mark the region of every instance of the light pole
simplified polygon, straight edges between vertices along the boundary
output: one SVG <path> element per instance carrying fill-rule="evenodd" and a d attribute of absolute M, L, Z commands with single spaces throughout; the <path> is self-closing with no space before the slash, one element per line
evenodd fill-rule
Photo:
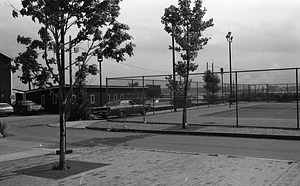
<path fill-rule="evenodd" d="M 173 79 L 174 83 L 176 82 L 175 67 L 175 50 L 174 45 L 175 41 L 174 32 L 175 27 L 172 22 L 172 52 L 173 68 Z M 174 112 L 178 111 L 177 110 L 177 104 L 176 91 L 173 92 L 174 97 L 173 100 L 174 108 Z"/>
<path fill-rule="evenodd" d="M 222 88 L 222 101 L 224 101 L 223 87 L 223 77 L 224 71 L 222 67 L 220 70 L 221 74 Z"/>
<path fill-rule="evenodd" d="M 232 90 L 232 75 L 231 60 L 231 44 L 233 40 L 233 36 L 231 36 L 231 33 L 230 30 L 226 36 L 226 38 L 229 44 L 229 60 L 230 76 L 230 95 L 229 100 L 230 98 L 229 107 L 231 106 Z"/>
<path fill-rule="evenodd" d="M 97 56 L 97 60 L 99 63 L 99 73 L 100 87 L 100 97 L 99 102 L 101 108 L 102 105 L 102 74 L 101 70 L 102 72 L 101 65 L 101 64 L 103 60 L 103 56 L 99 56 L 99 53 Z"/>

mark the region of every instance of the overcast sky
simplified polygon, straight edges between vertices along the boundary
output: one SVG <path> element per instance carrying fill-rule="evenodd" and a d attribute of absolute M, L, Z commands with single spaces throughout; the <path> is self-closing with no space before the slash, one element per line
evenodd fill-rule
<path fill-rule="evenodd" d="M 226 34 L 231 31 L 234 38 L 232 45 L 232 66 L 233 70 L 241 70 L 273 68 L 299 67 L 300 47 L 300 1 L 290 0 L 211 0 L 203 0 L 203 5 L 207 10 L 205 20 L 212 18 L 214 19 L 214 27 L 208 29 L 203 32 L 204 36 L 212 38 L 200 53 L 195 61 L 199 66 L 197 72 L 204 72 L 206 67 L 206 63 L 209 62 L 209 67 L 213 62 L 216 71 L 223 67 L 225 71 L 229 71 L 228 58 L 228 43 L 225 38 Z M 161 18 L 164 13 L 164 9 L 172 5 L 177 6 L 177 0 L 123 0 L 120 5 L 121 7 L 121 14 L 118 21 L 128 24 L 131 28 L 129 32 L 134 38 L 133 42 L 137 45 L 134 51 L 134 56 L 121 63 L 117 63 L 110 60 L 104 60 L 102 67 L 103 73 L 103 78 L 110 77 L 145 75 L 172 74 L 172 60 L 171 51 L 167 49 L 171 42 L 171 37 L 163 30 L 164 26 L 161 22 Z M 8 6 L 7 0 L 1 0 L 0 9 L 0 32 L 1 36 L 0 51 L 14 58 L 20 52 L 24 51 L 24 47 L 16 43 L 17 34 L 35 37 L 39 27 L 38 23 L 33 24 L 30 18 L 25 18 L 21 17 L 14 19 L 11 15 L 12 8 Z M 90 84 L 99 84 L 98 76 L 90 78 Z M 20 8 L 20 0 L 10 0 L 11 3 Z M 96 64 L 96 58 L 90 62 Z M 85 47 L 83 43 L 81 47 Z M 178 56 L 176 60 L 180 60 Z"/>

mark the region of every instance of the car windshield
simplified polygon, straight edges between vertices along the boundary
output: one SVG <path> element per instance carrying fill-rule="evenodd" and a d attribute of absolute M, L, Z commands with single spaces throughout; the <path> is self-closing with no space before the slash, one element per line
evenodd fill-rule
<path fill-rule="evenodd" d="M 6 107 L 10 107 L 10 105 L 6 103 L 0 103 L 0 107 L 2 108 Z"/>
<path fill-rule="evenodd" d="M 20 102 L 24 105 L 33 105 L 37 104 L 32 101 L 28 100 L 26 101 L 22 101 Z"/>
<path fill-rule="evenodd" d="M 105 106 L 115 106 L 120 105 L 120 101 L 111 101 L 107 103 L 106 102 Z"/>

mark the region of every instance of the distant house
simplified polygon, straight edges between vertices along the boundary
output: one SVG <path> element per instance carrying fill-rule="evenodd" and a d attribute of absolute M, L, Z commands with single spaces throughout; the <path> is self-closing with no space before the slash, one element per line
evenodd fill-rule
<path fill-rule="evenodd" d="M 114 100 L 131 99 L 137 102 L 142 101 L 142 96 L 144 93 L 146 98 L 149 87 L 144 87 L 138 86 L 134 87 L 128 86 L 109 86 L 107 87 L 104 85 L 101 92 L 102 98 L 102 105 L 109 101 Z M 17 99 L 22 99 L 31 100 L 39 104 L 42 104 L 45 109 L 45 111 L 49 112 L 58 113 L 59 109 L 59 104 L 58 97 L 59 87 L 55 86 L 50 88 L 44 89 L 36 89 L 28 91 L 24 91 L 24 96 L 16 96 Z M 91 107 L 100 107 L 100 89 L 99 85 L 87 85 L 85 87 L 90 104 Z M 69 86 L 65 87 L 67 93 L 69 90 Z M 159 92 L 159 90 L 155 90 Z"/>
<path fill-rule="evenodd" d="M 11 72 L 9 68 L 8 69 L 8 64 L 10 64 L 12 59 L 4 54 L 0 53 L 0 102 L 11 103 L 11 96 L 12 88 L 11 84 L 12 84 Z"/>

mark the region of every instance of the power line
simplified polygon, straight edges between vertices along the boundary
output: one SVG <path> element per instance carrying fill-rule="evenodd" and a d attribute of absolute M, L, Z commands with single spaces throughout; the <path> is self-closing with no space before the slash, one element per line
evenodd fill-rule
<path fill-rule="evenodd" d="M 156 70 L 145 68 L 136 66 L 123 63 L 120 63 L 120 64 L 131 67 L 139 69 L 144 70 L 155 72 L 165 73 L 169 73 L 170 72 Z"/>

